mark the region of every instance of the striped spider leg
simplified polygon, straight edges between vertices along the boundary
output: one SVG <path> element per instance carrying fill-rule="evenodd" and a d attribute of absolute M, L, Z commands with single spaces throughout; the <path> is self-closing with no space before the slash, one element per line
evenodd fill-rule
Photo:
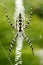
<path fill-rule="evenodd" d="M 14 25 L 12 24 L 7 12 L 7 8 L 5 7 L 4 6 L 5 12 L 5 14 L 9 24 L 10 24 L 13 29 L 15 29 Z"/>
<path fill-rule="evenodd" d="M 15 29 L 14 25 L 12 24 L 7 12 L 7 8 L 4 7 L 5 11 L 5 14 L 9 24 L 10 24 L 13 29 Z M 18 35 L 19 34 L 16 34 L 11 43 L 9 47 L 9 53 L 10 53 L 13 47 L 14 43 L 15 42 Z"/>
<path fill-rule="evenodd" d="M 32 44 L 29 38 L 25 36 L 26 35 L 22 33 L 22 35 L 26 40 L 26 41 L 29 45 L 32 51 L 33 56 L 34 54 L 34 52 Z"/>
<path fill-rule="evenodd" d="M 13 39 L 9 47 L 9 54 L 11 52 L 13 47 L 18 35 L 18 32 Z"/>
<path fill-rule="evenodd" d="M 32 18 L 32 12 L 33 14 L 32 10 L 32 6 L 31 8 L 30 15 L 28 22 L 25 26 L 24 29 L 28 27 L 29 23 L 30 23 Z"/>

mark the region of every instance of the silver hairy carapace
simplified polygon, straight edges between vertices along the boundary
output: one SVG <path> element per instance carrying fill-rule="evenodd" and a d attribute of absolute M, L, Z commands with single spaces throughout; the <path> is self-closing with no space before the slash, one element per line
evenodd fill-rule
<path fill-rule="evenodd" d="M 5 14 L 8 21 L 12 28 L 17 30 L 17 32 L 11 43 L 9 47 L 9 53 L 11 53 L 12 49 L 17 38 L 19 34 L 18 33 L 18 32 L 22 32 L 22 36 L 24 37 L 26 41 L 29 45 L 32 51 L 33 56 L 34 54 L 34 52 L 32 44 L 29 38 L 27 37 L 26 36 L 23 32 L 23 30 L 25 30 L 28 26 L 32 18 L 32 7 L 31 9 L 30 16 L 27 24 L 24 26 L 24 22 L 23 24 L 24 21 L 20 12 L 19 15 L 16 20 L 16 27 L 12 24 L 7 12 L 7 8 L 3 8 L 5 9 Z M 23 29 L 22 30 L 22 28 L 23 28 Z"/>

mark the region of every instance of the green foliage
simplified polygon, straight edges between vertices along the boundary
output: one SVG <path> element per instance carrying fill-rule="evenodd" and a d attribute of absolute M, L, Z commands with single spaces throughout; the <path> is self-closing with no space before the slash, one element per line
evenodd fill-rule
<path fill-rule="evenodd" d="M 33 8 L 35 9 L 33 10 L 34 14 L 36 14 L 41 18 L 43 18 L 43 5 L 42 4 Z"/>

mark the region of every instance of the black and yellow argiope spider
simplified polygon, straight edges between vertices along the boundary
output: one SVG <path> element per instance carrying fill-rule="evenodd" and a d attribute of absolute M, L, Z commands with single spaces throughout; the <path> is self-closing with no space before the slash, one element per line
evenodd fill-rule
<path fill-rule="evenodd" d="M 11 21 L 7 13 L 7 8 L 3 8 L 5 9 L 5 14 L 9 23 L 10 24 L 12 28 L 17 30 L 17 32 L 11 43 L 9 47 L 9 51 L 10 53 L 16 40 L 19 34 L 18 33 L 18 32 L 22 32 L 22 35 L 26 40 L 30 47 L 32 51 L 33 56 L 34 54 L 34 52 L 32 44 L 29 38 L 27 37 L 26 36 L 23 32 L 24 29 L 27 28 L 32 18 L 32 7 L 31 9 L 30 16 L 27 24 L 24 26 L 23 21 L 23 19 L 21 13 L 19 13 L 19 15 L 16 20 L 16 29 L 12 23 L 11 25 Z M 18 26 L 18 27 L 17 28 L 17 26 Z"/>

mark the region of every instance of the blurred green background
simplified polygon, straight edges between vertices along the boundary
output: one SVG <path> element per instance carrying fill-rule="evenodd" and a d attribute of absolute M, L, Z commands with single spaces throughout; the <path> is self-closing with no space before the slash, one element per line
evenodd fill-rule
<path fill-rule="evenodd" d="M 23 0 L 23 4 L 25 8 L 25 17 L 28 18 L 29 18 L 31 5 L 33 7 L 33 11 L 32 20 L 29 25 L 27 29 L 25 29 L 25 33 L 30 39 L 33 45 L 35 53 L 38 52 L 36 51 L 42 49 L 43 51 L 43 0 Z M 16 44 L 15 42 L 14 47 L 10 56 L 11 60 L 10 62 L 10 59 L 8 57 L 8 49 L 11 42 L 14 36 L 16 31 L 12 29 L 5 16 L 5 12 L 3 7 L 0 5 L 0 65 L 11 65 L 11 61 L 14 65 L 15 61 L 14 62 L 15 54 L 15 50 Z M 41 62 L 40 64 L 41 60 L 39 56 L 38 57 L 36 53 L 33 57 L 32 54 L 31 49 L 30 49 L 28 44 L 26 43 L 25 38 L 23 42 L 22 54 L 22 58 L 23 64 L 21 65 L 43 65 Z M 11 20 L 11 23 L 14 23 L 14 17 L 13 19 L 15 10 L 15 4 L 14 0 L 0 0 L 0 4 L 4 3 L 5 7 L 8 9 L 8 13 Z M 26 23 L 28 22 L 26 21 L 25 21 Z M 14 35 L 13 33 L 14 31 Z"/>

